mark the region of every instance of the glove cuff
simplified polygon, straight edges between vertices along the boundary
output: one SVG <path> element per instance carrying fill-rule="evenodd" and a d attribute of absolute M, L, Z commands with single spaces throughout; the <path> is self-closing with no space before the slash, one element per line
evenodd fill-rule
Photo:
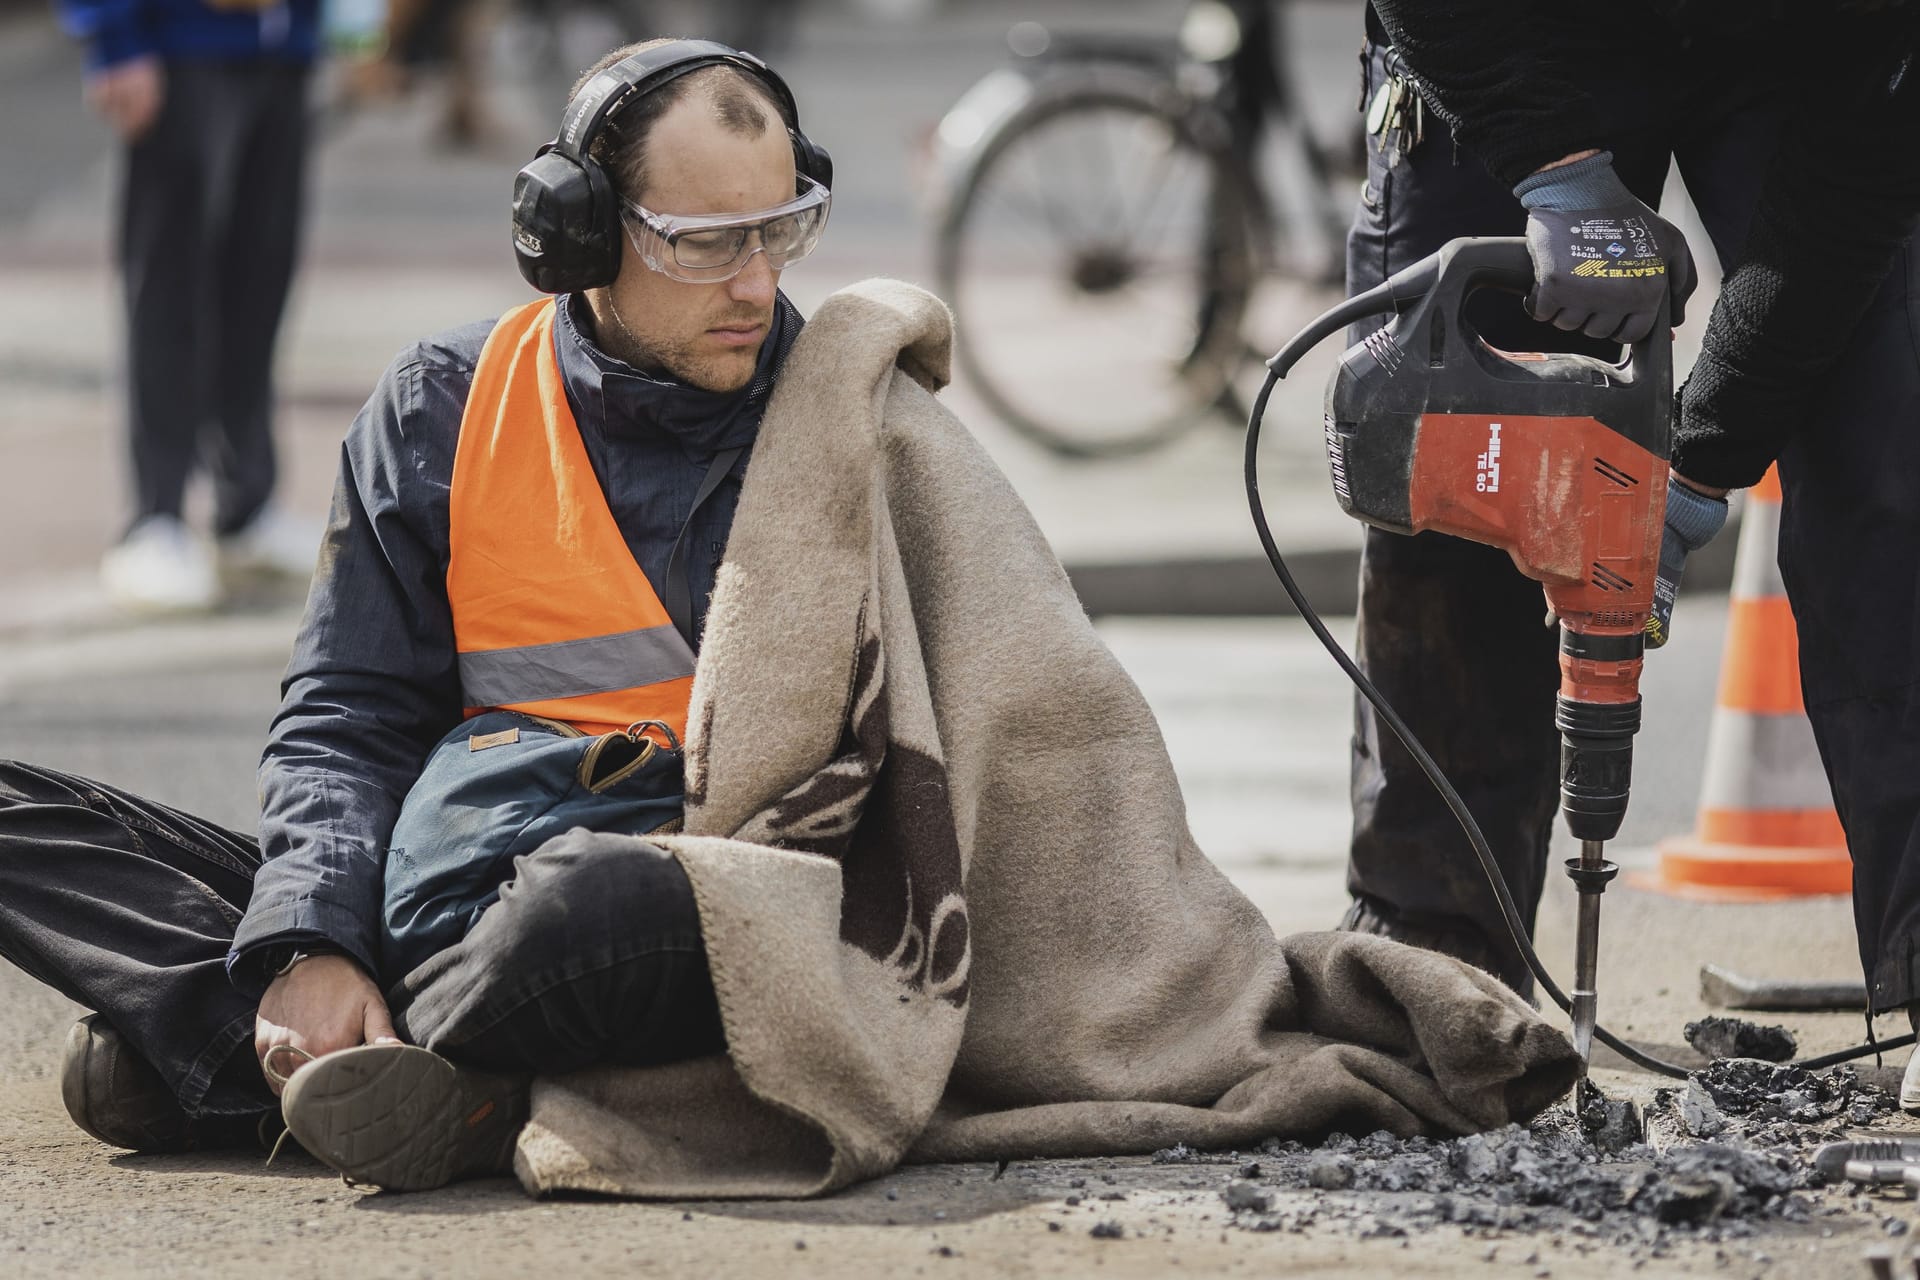
<path fill-rule="evenodd" d="M 1584 159 L 1531 174 L 1513 187 L 1513 193 L 1527 210 L 1572 211 L 1612 207 L 1634 199 L 1613 169 L 1611 151 L 1602 151 Z"/>
<path fill-rule="evenodd" d="M 1669 477 L 1665 524 L 1674 536 L 1681 541 L 1689 552 L 1697 550 L 1719 533 L 1728 516 L 1728 502 L 1723 498 L 1716 498 L 1703 494 Z"/>

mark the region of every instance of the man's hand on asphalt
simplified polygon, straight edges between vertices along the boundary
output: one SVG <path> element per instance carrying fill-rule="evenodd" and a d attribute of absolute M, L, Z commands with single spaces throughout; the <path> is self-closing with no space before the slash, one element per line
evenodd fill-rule
<path fill-rule="evenodd" d="M 1528 213 L 1526 236 L 1536 281 L 1526 303 L 1534 318 L 1597 339 L 1632 344 L 1645 338 L 1655 326 L 1662 297 L 1669 299 L 1668 324 L 1679 326 L 1696 278 L 1688 247 L 1680 231 L 1631 194 L 1613 170 L 1610 152 L 1595 152 L 1536 171 L 1513 189 Z"/>
<path fill-rule="evenodd" d="M 1724 490 L 1712 491 L 1696 485 L 1675 473 L 1669 480 L 1662 545 L 1656 577 L 1652 612 L 1645 627 L 1647 648 L 1661 648 L 1669 639 L 1673 609 L 1686 557 L 1717 535 L 1727 519 L 1728 506 Z"/>
<path fill-rule="evenodd" d="M 158 56 L 145 55 L 99 69 L 88 76 L 85 83 L 85 96 L 89 105 L 107 120 L 125 142 L 133 143 L 145 134 L 159 114 L 165 96 L 165 72 Z"/>
<path fill-rule="evenodd" d="M 399 1043 L 380 989 L 354 959 L 342 955 L 314 955 L 272 981 L 262 998 L 256 1019 L 255 1050 L 271 1089 L 277 1097 L 283 1087 L 276 1078 L 291 1075 L 297 1063 L 341 1049 L 381 1042 Z M 270 1071 L 266 1056 L 282 1044 L 300 1052 L 276 1054 Z"/>

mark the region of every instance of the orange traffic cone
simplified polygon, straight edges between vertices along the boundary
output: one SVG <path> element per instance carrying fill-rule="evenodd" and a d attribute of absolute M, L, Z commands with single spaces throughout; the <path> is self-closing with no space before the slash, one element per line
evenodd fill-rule
<path fill-rule="evenodd" d="M 1711 725 L 1696 833 L 1660 842 L 1656 889 L 1719 900 L 1757 899 L 1851 892 L 1852 864 L 1804 706 L 1798 666 L 1797 630 L 1776 565 L 1782 489 L 1772 469 L 1750 493 L 1739 540 L 1717 705 Z"/>

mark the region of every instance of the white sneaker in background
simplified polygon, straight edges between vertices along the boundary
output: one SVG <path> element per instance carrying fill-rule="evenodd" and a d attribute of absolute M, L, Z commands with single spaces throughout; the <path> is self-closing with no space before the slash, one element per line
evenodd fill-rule
<path fill-rule="evenodd" d="M 316 567 L 323 530 L 321 523 L 293 516 L 270 500 L 243 529 L 218 539 L 219 566 L 225 573 L 279 575 L 304 581 L 311 578 Z"/>
<path fill-rule="evenodd" d="M 175 516 L 155 515 L 140 521 L 119 544 L 107 551 L 101 562 L 101 579 L 107 595 L 118 607 L 137 612 L 182 612 L 209 610 L 219 602 L 220 588 L 213 560 L 204 544 Z"/>
<path fill-rule="evenodd" d="M 1917 1045 L 1910 1056 L 1902 1081 L 1899 1094 L 1899 1104 L 1902 1110 L 1910 1114 L 1920 1114 L 1920 1045 Z"/>

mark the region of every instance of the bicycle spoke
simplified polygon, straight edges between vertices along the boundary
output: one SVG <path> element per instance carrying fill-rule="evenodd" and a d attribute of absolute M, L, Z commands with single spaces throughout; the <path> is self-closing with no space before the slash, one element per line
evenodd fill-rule
<path fill-rule="evenodd" d="M 1124 228 L 1126 221 L 1126 192 L 1123 185 L 1124 176 L 1128 171 L 1127 158 L 1121 154 L 1115 135 L 1116 126 L 1115 113 L 1108 111 L 1100 115 L 1099 134 L 1109 163 L 1106 169 L 1105 196 L 1101 202 L 1100 226 Z"/>
<path fill-rule="evenodd" d="M 1238 327 L 1245 301 L 1237 273 L 1222 277 L 1244 254 L 1247 229 L 1220 208 L 1234 203 L 1218 158 L 1200 148 L 1150 102 L 1094 93 L 1015 124 L 967 187 L 957 219 L 943 234 L 943 280 L 966 329 L 958 354 L 964 376 L 1009 423 L 1062 453 L 1110 453 L 1144 447 L 1210 412 L 1238 350 Z"/>
<path fill-rule="evenodd" d="M 1061 170 L 1055 165 L 1050 173 L 1039 169 L 1038 148 L 1022 152 L 1032 185 L 1039 194 L 1041 203 L 1046 210 L 1049 224 L 1062 235 L 1063 241 L 1076 246 L 1087 242 L 1087 231 L 1068 211 L 1066 206 L 1057 199 L 1056 184 Z"/>
<path fill-rule="evenodd" d="M 993 204 L 1016 215 L 994 225 L 1019 227 L 1019 235 L 1033 247 L 1042 251 L 1048 256 L 1062 249 L 1071 252 L 1073 245 L 1062 246 L 1049 237 L 1055 230 L 1050 224 L 1050 215 L 1043 201 L 1026 192 L 1025 199 L 1016 199 L 1013 192 L 996 189 L 987 197 Z"/>
<path fill-rule="evenodd" d="M 1144 230 L 1151 224 L 1154 211 L 1163 203 L 1169 189 L 1168 175 L 1181 149 L 1178 138 L 1170 138 L 1167 144 L 1159 149 L 1158 166 L 1145 185 L 1147 194 L 1137 220 L 1127 220 L 1140 230 Z M 1150 240 L 1138 239 L 1130 232 L 1127 239 L 1130 244 L 1152 244 Z"/>
<path fill-rule="evenodd" d="M 1162 180 L 1162 190 L 1179 190 L 1187 195 L 1186 201 L 1169 204 L 1158 201 L 1150 207 L 1142 224 L 1143 243 L 1161 247 L 1174 244 L 1174 226 L 1177 220 L 1193 217 L 1203 223 L 1211 214 L 1211 195 L 1207 188 L 1212 179 L 1211 166 L 1196 154 L 1183 149 L 1168 153 L 1170 165 L 1179 165 L 1178 179 L 1170 176 Z M 1154 228 L 1150 214 L 1161 207 L 1167 211 L 1158 231 L 1149 236 L 1144 234 Z M 1183 226 L 1179 243 L 1185 252 L 1186 230 Z"/>

